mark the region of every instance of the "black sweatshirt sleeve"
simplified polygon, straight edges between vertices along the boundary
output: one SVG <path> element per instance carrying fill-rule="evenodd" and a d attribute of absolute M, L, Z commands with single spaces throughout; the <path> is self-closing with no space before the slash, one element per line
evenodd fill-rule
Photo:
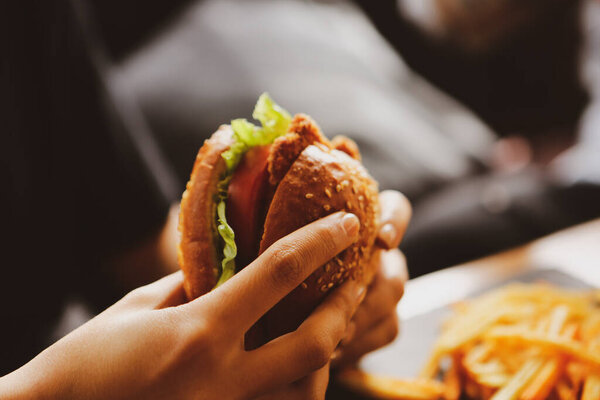
<path fill-rule="evenodd" d="M 0 313 L 3 323 L 0 351 L 0 376 L 30 358 L 44 345 L 44 330 L 50 325 L 68 296 L 102 291 L 112 301 L 111 284 L 100 267 L 105 260 L 155 234 L 164 222 L 169 204 L 178 197 L 170 170 L 132 102 L 116 88 L 111 87 L 101 49 L 95 40 L 86 18 L 82 2 L 57 0 L 4 2 L 0 6 L 1 65 L 0 74 L 0 208 L 4 214 L 0 228 L 2 232 L 2 277 L 0 281 Z"/>

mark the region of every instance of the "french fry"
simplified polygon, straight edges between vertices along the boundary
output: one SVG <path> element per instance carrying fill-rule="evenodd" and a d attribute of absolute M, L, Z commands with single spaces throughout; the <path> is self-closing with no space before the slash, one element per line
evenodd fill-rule
<path fill-rule="evenodd" d="M 505 374 L 488 374 L 484 375 L 479 375 L 476 380 L 479 383 L 483 386 L 487 387 L 491 389 L 498 389 L 506 385 L 510 380 L 512 376 Z"/>
<path fill-rule="evenodd" d="M 585 381 L 585 382 L 581 399 L 584 400 L 596 400 L 600 399 L 600 375 L 589 375 Z"/>
<path fill-rule="evenodd" d="M 523 343 L 539 346 L 545 349 L 551 349 L 572 357 L 583 363 L 587 364 L 592 368 L 600 371 L 600 354 L 594 352 L 590 352 L 583 346 L 579 343 L 573 340 L 560 337 L 551 337 L 538 334 L 534 332 L 529 332 L 519 331 L 508 328 L 496 328 L 487 333 L 488 338 L 499 340 L 512 340 Z"/>
<path fill-rule="evenodd" d="M 466 379 L 464 390 L 468 397 L 468 398 L 473 399 L 481 398 L 482 396 L 482 387 L 481 387 L 471 379 Z"/>
<path fill-rule="evenodd" d="M 422 369 L 419 375 L 420 378 L 425 379 L 433 379 L 436 375 L 439 370 L 440 361 L 442 357 L 442 353 L 436 349 L 434 349 L 427 362 Z"/>
<path fill-rule="evenodd" d="M 556 389 L 558 396 L 560 400 L 576 400 L 577 398 L 577 392 L 573 387 L 569 386 L 566 382 L 562 381 L 557 383 Z"/>
<path fill-rule="evenodd" d="M 518 398 L 522 400 L 539 400 L 549 398 L 577 398 L 585 380 L 591 371 L 600 371 L 600 353 L 592 343 L 595 339 L 600 342 L 600 308 L 595 305 L 600 297 L 600 291 L 591 294 L 572 292 L 541 284 L 528 285 L 514 284 L 491 292 L 475 300 L 462 302 L 455 310 L 456 314 L 445 323 L 436 348 L 437 359 L 429 359 L 429 370 L 438 372 L 441 358 L 452 357 L 460 365 L 463 376 L 463 392 L 476 399 L 493 398 Z M 450 380 L 448 375 L 455 372 L 448 369 L 445 381 Z M 532 370 L 534 363 L 539 367 Z M 496 391 L 491 397 L 490 390 Z"/>
<path fill-rule="evenodd" d="M 523 392 L 520 397 L 521 400 L 543 400 L 547 398 L 554 387 L 564 367 L 564 360 L 560 359 L 554 359 L 545 363 L 534 378 Z"/>
<path fill-rule="evenodd" d="M 491 400 L 510 400 L 517 399 L 520 394 L 525 388 L 535 375 L 536 375 L 543 365 L 543 361 L 538 359 L 534 359 L 526 362 L 517 373 L 513 376 L 509 382 L 494 394 Z"/>
<path fill-rule="evenodd" d="M 444 381 L 445 388 L 444 391 L 444 400 L 459 400 L 461 393 L 461 381 L 459 367 L 460 369 L 458 357 L 454 357 L 450 366 L 445 376 Z"/>
<path fill-rule="evenodd" d="M 579 388 L 583 383 L 586 377 L 588 368 L 582 364 L 574 362 L 569 362 L 566 367 L 565 376 L 571 386 Z"/>
<path fill-rule="evenodd" d="M 563 329 L 569 315 L 569 308 L 565 305 L 559 305 L 554 308 L 550 319 L 548 328 L 547 333 L 551 336 L 558 336 Z"/>
<path fill-rule="evenodd" d="M 600 400 L 600 290 L 589 292 L 578 292 L 561 289 L 544 284 L 512 284 L 487 293 L 476 299 L 461 302 L 454 307 L 454 314 L 443 323 L 439 337 L 418 379 L 402 380 L 352 372 L 343 377 L 349 386 L 378 399 L 457 400 L 463 396 L 475 400 L 577 400 Z M 436 380 L 441 370 L 443 383 Z"/>

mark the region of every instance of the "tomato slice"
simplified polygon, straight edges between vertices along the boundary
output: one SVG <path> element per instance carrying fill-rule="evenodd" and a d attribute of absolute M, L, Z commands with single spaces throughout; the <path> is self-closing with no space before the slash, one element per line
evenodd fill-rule
<path fill-rule="evenodd" d="M 226 212 L 228 222 L 234 231 L 236 244 L 238 248 L 238 254 L 236 262 L 238 269 L 245 266 L 257 256 L 264 223 L 266 208 L 265 202 L 269 188 L 267 165 L 267 160 L 269 153 L 270 145 L 253 148 L 246 153 L 235 171 L 229 184 Z"/>

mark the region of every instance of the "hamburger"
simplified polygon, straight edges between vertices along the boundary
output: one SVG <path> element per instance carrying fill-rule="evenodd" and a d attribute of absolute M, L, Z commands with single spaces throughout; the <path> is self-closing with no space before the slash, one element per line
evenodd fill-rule
<path fill-rule="evenodd" d="M 342 135 L 328 141 L 314 121 L 305 114 L 291 115 L 272 101 L 267 94 L 262 94 L 257 103 L 252 116 L 261 123 L 259 127 L 244 119 L 233 120 L 230 125 L 223 125 L 205 142 L 198 152 L 189 181 L 182 197 L 179 221 L 181 237 L 178 250 L 179 264 L 184 273 L 184 289 L 189 300 L 199 297 L 225 282 L 279 239 L 313 221 L 338 211 L 352 212 L 360 219 L 359 240 L 318 269 L 263 317 L 253 329 L 251 342 L 257 345 L 297 328 L 303 319 L 321 302 L 328 292 L 349 278 L 369 283 L 374 273 L 370 261 L 378 228 L 379 209 L 377 184 L 361 164 L 357 144 Z"/>

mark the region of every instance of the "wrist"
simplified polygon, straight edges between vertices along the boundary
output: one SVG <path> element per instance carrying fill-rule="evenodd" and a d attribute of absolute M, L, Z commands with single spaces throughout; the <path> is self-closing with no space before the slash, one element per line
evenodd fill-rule
<path fill-rule="evenodd" d="M 22 366 L 22 368 L 0 378 L 0 399 L 15 400 L 36 399 L 40 398 L 38 394 L 35 393 L 35 384 L 27 379 L 24 375 Z"/>
<path fill-rule="evenodd" d="M 40 400 L 61 398 L 66 399 L 64 391 L 60 390 L 61 387 L 60 380 L 56 378 L 55 371 L 51 364 L 42 359 L 44 354 L 41 354 L 20 368 L 0 378 L 0 399 L 13 400 Z"/>

